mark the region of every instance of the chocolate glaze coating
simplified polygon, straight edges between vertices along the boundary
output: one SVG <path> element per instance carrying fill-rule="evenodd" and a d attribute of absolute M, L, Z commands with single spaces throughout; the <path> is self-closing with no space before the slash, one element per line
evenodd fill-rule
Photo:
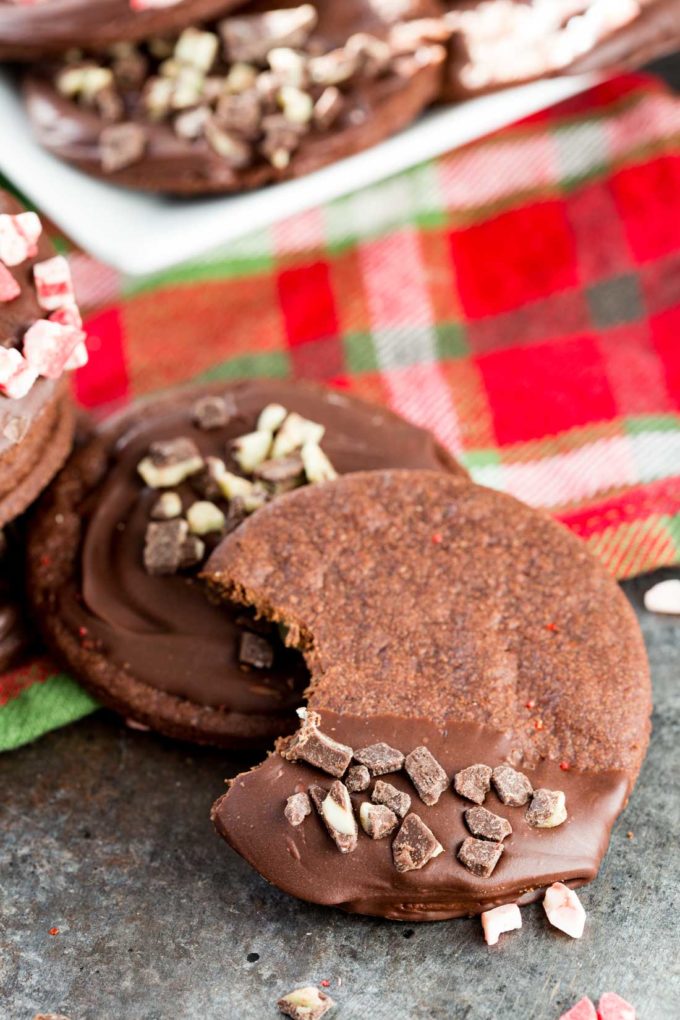
<path fill-rule="evenodd" d="M 131 8 L 130 0 L 49 0 L 36 4 L 13 4 L 0 0 L 0 60 L 32 60 L 74 48 L 101 49 L 120 41 L 133 41 L 176 31 L 193 22 L 222 14 L 242 4 L 245 0 L 182 0 L 172 7 L 135 11 Z"/>
<path fill-rule="evenodd" d="M 638 67 L 677 48 L 680 43 L 680 0 L 641 0 L 642 10 L 634 20 L 618 29 L 601 31 L 583 53 L 565 61 L 557 53 L 557 40 L 546 33 L 540 42 L 523 40 L 520 34 L 513 40 L 513 26 L 505 19 L 513 7 L 527 7 L 527 0 L 496 0 L 498 33 L 508 44 L 500 61 L 495 60 L 485 68 L 485 81 L 473 82 L 468 76 L 468 69 L 480 66 L 471 52 L 482 31 L 489 33 L 489 19 L 475 27 L 471 24 L 452 38 L 446 70 L 443 99 L 458 99 L 533 80 L 568 73 L 579 73 Z M 482 5 L 490 9 L 489 0 L 458 0 L 445 3 L 446 7 L 455 12 L 474 10 Z M 565 20 L 573 15 L 573 0 L 554 0 L 556 9 L 561 2 L 565 12 Z M 528 72 L 525 57 L 529 47 L 533 54 L 532 69 Z M 583 8 L 589 4 L 584 0 Z"/>
<path fill-rule="evenodd" d="M 410 123 L 440 92 L 445 53 L 441 47 L 427 47 L 417 57 L 402 57 L 397 73 L 359 83 L 354 87 L 352 107 L 364 115 L 358 124 L 343 113 L 332 129 L 305 135 L 286 169 L 277 169 L 263 159 L 244 169 L 232 169 L 203 138 L 192 142 L 179 137 L 169 123 L 150 124 L 144 116 L 132 114 L 129 119 L 143 123 L 148 132 L 148 145 L 142 160 L 109 174 L 102 170 L 99 149 L 99 135 L 106 124 L 99 115 L 60 95 L 52 82 L 53 67 L 34 67 L 25 81 L 24 90 L 28 113 L 39 140 L 49 151 L 90 174 L 131 188 L 175 194 L 197 194 L 249 190 L 269 183 L 302 176 L 378 143 Z M 320 17 L 312 38 L 324 50 L 343 45 L 354 32 L 368 32 L 383 38 L 393 20 L 368 0 L 313 0 Z M 404 0 L 398 7 L 399 17 L 418 17 L 440 12 L 438 0 Z M 298 6 L 297 0 L 272 0 L 249 5 L 248 11 Z"/>
<path fill-rule="evenodd" d="M 20 514 L 32 502 L 65 461 L 71 446 L 74 428 L 74 413 L 69 394 L 68 379 L 64 377 L 58 380 L 38 379 L 26 396 L 16 400 L 0 394 L 0 527 Z M 11 302 L 0 302 L 0 342 L 5 346 L 20 347 L 25 331 L 38 319 L 46 315 L 38 304 L 33 278 L 34 263 L 53 257 L 55 250 L 44 233 L 40 239 L 36 256 L 9 270 L 22 288 L 20 295 Z M 14 215 L 24 210 L 19 202 L 6 192 L 0 189 L 0 214 Z M 15 435 L 23 436 L 18 443 Z"/>
<path fill-rule="evenodd" d="M 153 440 L 189 435 L 204 453 L 224 457 L 227 440 L 251 431 L 261 409 L 275 401 L 327 426 L 323 446 L 339 472 L 393 465 L 436 468 L 465 474 L 430 435 L 385 410 L 313 385 L 261 380 L 190 388 L 140 403 L 101 427 L 92 442 L 74 456 L 45 501 L 29 536 L 29 585 L 32 601 L 49 643 L 79 678 L 108 706 L 172 736 L 233 747 L 267 746 L 275 737 L 294 728 L 294 708 L 309 677 L 298 656 L 280 649 L 274 669 L 245 672 L 238 662 L 241 608 L 210 605 L 197 578 L 149 576 L 142 567 L 143 541 L 149 510 L 158 493 L 144 488 L 135 469 Z M 230 392 L 239 412 L 226 428 L 202 432 L 191 424 L 191 408 L 198 395 Z M 196 497 L 187 482 L 179 490 L 187 506 Z"/>
<path fill-rule="evenodd" d="M 386 847 L 363 846 L 347 865 L 309 827 L 293 838 L 281 820 L 285 796 L 322 774 L 274 756 L 248 774 L 239 776 L 214 810 L 218 831 L 269 880 L 301 898 L 390 917 L 431 919 L 478 911 L 496 903 L 535 898 L 537 888 L 562 877 L 576 884 L 593 878 L 607 845 L 609 831 L 635 780 L 648 743 L 651 696 L 645 649 L 633 611 L 618 587 L 582 543 L 558 523 L 511 498 L 460 480 L 429 472 L 388 471 L 351 476 L 281 497 L 217 546 L 204 572 L 217 594 L 238 599 L 289 628 L 289 641 L 303 649 L 311 674 L 308 705 L 323 716 L 334 738 L 355 747 L 382 740 L 406 753 L 425 742 L 449 773 L 479 762 L 494 766 L 506 760 L 529 771 L 533 785 L 566 790 L 570 821 L 548 835 L 521 826 L 518 815 L 490 794 L 485 805 L 511 821 L 515 835 L 491 879 L 473 879 L 452 856 L 466 834 L 461 812 L 448 809 L 446 794 L 434 810 L 414 799 L 412 807 L 432 829 L 447 851 L 417 874 L 396 877 Z"/>

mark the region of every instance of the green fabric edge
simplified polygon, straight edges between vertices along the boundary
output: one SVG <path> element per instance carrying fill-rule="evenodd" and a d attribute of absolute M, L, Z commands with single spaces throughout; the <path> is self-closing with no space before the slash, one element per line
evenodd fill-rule
<path fill-rule="evenodd" d="M 81 719 L 100 707 L 97 701 L 66 674 L 61 673 L 52 675 L 42 682 L 32 684 L 0 709 L 0 751 L 13 750 L 38 738 L 50 731 Z"/>

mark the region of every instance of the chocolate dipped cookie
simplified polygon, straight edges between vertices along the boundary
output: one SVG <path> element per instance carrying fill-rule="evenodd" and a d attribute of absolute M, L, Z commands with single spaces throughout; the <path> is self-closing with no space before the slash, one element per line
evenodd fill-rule
<path fill-rule="evenodd" d="M 88 356 L 67 262 L 56 254 L 36 213 L 28 212 L 8 193 L 0 189 L 0 530 L 0 574 L 0 670 L 10 667 L 27 643 L 28 635 L 20 607 L 23 585 L 23 526 L 16 521 L 50 481 L 68 457 L 73 441 L 75 416 L 68 383 L 68 370 L 84 364 Z"/>
<path fill-rule="evenodd" d="M 613 580 L 578 539 L 556 522 L 509 497 L 441 473 L 390 471 L 350 476 L 283 496 L 224 540 L 210 557 L 204 573 L 218 597 L 242 602 L 285 629 L 288 644 L 303 651 L 311 676 L 304 721 L 259 767 L 236 777 L 212 811 L 217 830 L 267 881 L 302 899 L 351 911 L 413 921 L 474 914 L 503 903 L 532 901 L 556 879 L 573 887 L 594 879 L 607 846 L 611 827 L 629 797 L 648 744 L 651 687 L 644 646 L 633 611 Z"/>
<path fill-rule="evenodd" d="M 288 490 L 347 472 L 397 466 L 465 473 L 429 434 L 383 409 L 312 384 L 261 380 L 187 388 L 141 402 L 101 426 L 91 442 L 75 454 L 45 499 L 30 533 L 28 574 L 31 601 L 48 643 L 67 668 L 104 703 L 135 721 L 175 737 L 231 747 L 267 747 L 282 732 L 292 732 L 308 676 L 300 655 L 282 645 L 276 629 L 238 607 L 210 602 L 197 575 L 214 545 L 247 517 Z"/>
<path fill-rule="evenodd" d="M 391 135 L 412 121 L 440 92 L 445 50 L 425 40 L 414 18 L 442 11 L 437 0 L 397 0 L 378 5 L 368 0 L 321 0 L 301 5 L 273 0 L 255 4 L 218 22 L 188 28 L 172 39 L 153 40 L 132 48 L 113 47 L 101 55 L 81 54 L 33 67 L 25 82 L 26 107 L 40 142 L 54 154 L 93 175 L 134 188 L 176 194 L 240 191 L 305 174 L 362 150 Z M 449 34 L 440 18 L 437 24 L 442 39 Z"/>
<path fill-rule="evenodd" d="M 238 6 L 244 0 L 36 0 L 0 0 L 0 60 L 38 60 L 46 56 L 76 49 L 97 50 L 179 31 L 188 24 L 222 14 Z"/>
<path fill-rule="evenodd" d="M 458 99 L 556 75 L 637 67 L 678 47 L 680 43 L 680 0 L 460 0 L 453 2 L 448 1 L 445 22 L 452 32 L 445 78 L 444 99 Z"/>

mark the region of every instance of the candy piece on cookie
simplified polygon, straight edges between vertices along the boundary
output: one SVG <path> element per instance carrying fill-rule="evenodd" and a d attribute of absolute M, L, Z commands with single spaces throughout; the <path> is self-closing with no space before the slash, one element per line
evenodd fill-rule
<path fill-rule="evenodd" d="M 47 311 L 55 311 L 75 300 L 69 264 L 63 256 L 55 256 L 47 261 L 36 263 L 33 268 L 37 295 L 40 306 Z"/>
<path fill-rule="evenodd" d="M 411 806 L 411 799 L 410 795 L 398 789 L 391 784 L 382 780 L 378 780 L 375 784 L 372 794 L 372 799 L 374 803 L 382 804 L 388 807 L 398 815 L 398 817 L 403 818 L 408 814 Z"/>
<path fill-rule="evenodd" d="M 531 783 L 525 775 L 508 765 L 500 765 L 493 769 L 492 776 L 493 785 L 501 801 L 508 806 L 522 806 L 527 803 L 532 794 L 533 790 Z"/>
<path fill-rule="evenodd" d="M 457 853 L 458 860 L 474 875 L 483 878 L 490 878 L 504 851 L 503 843 L 478 839 L 468 836 L 463 842 Z"/>
<path fill-rule="evenodd" d="M 491 784 L 492 768 L 483 764 L 475 764 L 457 772 L 454 778 L 454 790 L 461 796 L 479 805 L 483 804 Z"/>
<path fill-rule="evenodd" d="M 465 822 L 472 835 L 478 838 L 501 842 L 508 836 L 512 834 L 512 827 L 506 819 L 491 812 L 480 806 L 469 808 L 464 811 Z"/>
<path fill-rule="evenodd" d="M 400 872 L 404 872 L 422 869 L 429 861 L 443 853 L 444 849 L 433 833 L 418 814 L 410 813 L 404 819 L 392 845 L 392 852 L 395 868 Z"/>
<path fill-rule="evenodd" d="M 8 348 L 0 347 L 0 392 L 14 399 L 21 399 L 30 391 L 37 379 L 39 374 L 19 351 L 14 348 Z"/>
<path fill-rule="evenodd" d="M 573 938 L 581 938 L 585 927 L 586 913 L 576 893 L 561 882 L 555 882 L 546 891 L 543 901 L 543 905 L 550 924 L 562 931 Z"/>
<path fill-rule="evenodd" d="M 528 824 L 538 828 L 553 828 L 562 824 L 567 818 L 566 800 L 563 792 L 544 789 L 538 789 L 533 792 L 531 802 L 526 812 L 525 817 Z"/>
<path fill-rule="evenodd" d="M 397 815 L 386 806 L 365 802 L 360 805 L 359 816 L 362 828 L 371 839 L 381 839 L 391 834 L 400 822 Z"/>
<path fill-rule="evenodd" d="M 80 329 L 47 319 L 40 319 L 29 327 L 23 337 L 23 352 L 27 362 L 36 373 L 50 379 L 58 379 L 65 371 L 77 348 L 82 345 L 85 335 Z"/>
<path fill-rule="evenodd" d="M 367 790 L 370 785 L 371 779 L 371 775 L 368 769 L 363 765 L 349 767 L 345 780 L 345 784 L 350 792 L 361 792 Z"/>
<path fill-rule="evenodd" d="M 429 806 L 435 805 L 444 791 L 448 789 L 449 781 L 446 773 L 427 747 L 422 746 L 415 749 L 407 755 L 404 761 L 404 768 L 416 789 L 422 801 Z"/>
<path fill-rule="evenodd" d="M 33 257 L 37 252 L 37 244 L 42 232 L 42 226 L 39 218 L 35 212 L 21 212 L 14 214 L 2 212 L 0 216 L 0 260 L 7 266 L 16 266 Z"/>
<path fill-rule="evenodd" d="M 522 927 L 520 908 L 517 904 L 504 904 L 482 913 L 481 918 L 484 936 L 487 945 L 492 946 L 498 943 L 500 935 Z"/>
<path fill-rule="evenodd" d="M 298 827 L 311 812 L 312 808 L 310 798 L 308 794 L 303 792 L 299 792 L 290 796 L 287 800 L 284 812 L 287 821 L 294 827 Z"/>
<path fill-rule="evenodd" d="M 289 761 L 303 760 L 321 770 L 339 778 L 343 776 L 349 766 L 353 756 L 353 748 L 334 740 L 319 729 L 320 718 L 317 713 L 309 712 L 303 722 L 299 730 L 280 751 L 282 757 Z"/>
<path fill-rule="evenodd" d="M 21 288 L 14 276 L 4 264 L 0 261 L 0 303 L 7 303 L 13 300 L 21 294 Z"/>
<path fill-rule="evenodd" d="M 404 754 L 397 749 L 391 747 L 383 741 L 354 751 L 354 759 L 362 765 L 366 766 L 371 775 L 378 776 L 399 771 L 404 765 Z"/>
<path fill-rule="evenodd" d="M 358 827 L 351 799 L 348 790 L 342 782 L 335 780 L 327 791 L 318 785 L 314 785 L 309 788 L 309 794 L 326 826 L 329 834 L 335 843 L 339 851 L 344 854 L 351 853 L 356 849 L 358 836 Z"/>

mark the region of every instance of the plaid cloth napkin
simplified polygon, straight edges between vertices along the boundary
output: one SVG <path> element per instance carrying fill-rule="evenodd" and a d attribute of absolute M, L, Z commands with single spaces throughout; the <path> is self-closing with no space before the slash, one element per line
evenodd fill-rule
<path fill-rule="evenodd" d="M 271 228 L 204 259 L 146 279 L 125 279 L 79 252 L 70 255 L 81 303 L 88 308 L 93 357 L 75 380 L 77 396 L 88 408 L 117 402 L 188 379 L 228 379 L 260 375 L 316 378 L 389 406 L 431 431 L 466 465 L 476 480 L 550 511 L 578 533 L 619 579 L 680 561 L 680 102 L 652 78 L 628 74 L 464 149 Z M 0 678 L 0 749 L 12 748 L 90 712 L 96 705 L 74 682 L 43 660 Z"/>

